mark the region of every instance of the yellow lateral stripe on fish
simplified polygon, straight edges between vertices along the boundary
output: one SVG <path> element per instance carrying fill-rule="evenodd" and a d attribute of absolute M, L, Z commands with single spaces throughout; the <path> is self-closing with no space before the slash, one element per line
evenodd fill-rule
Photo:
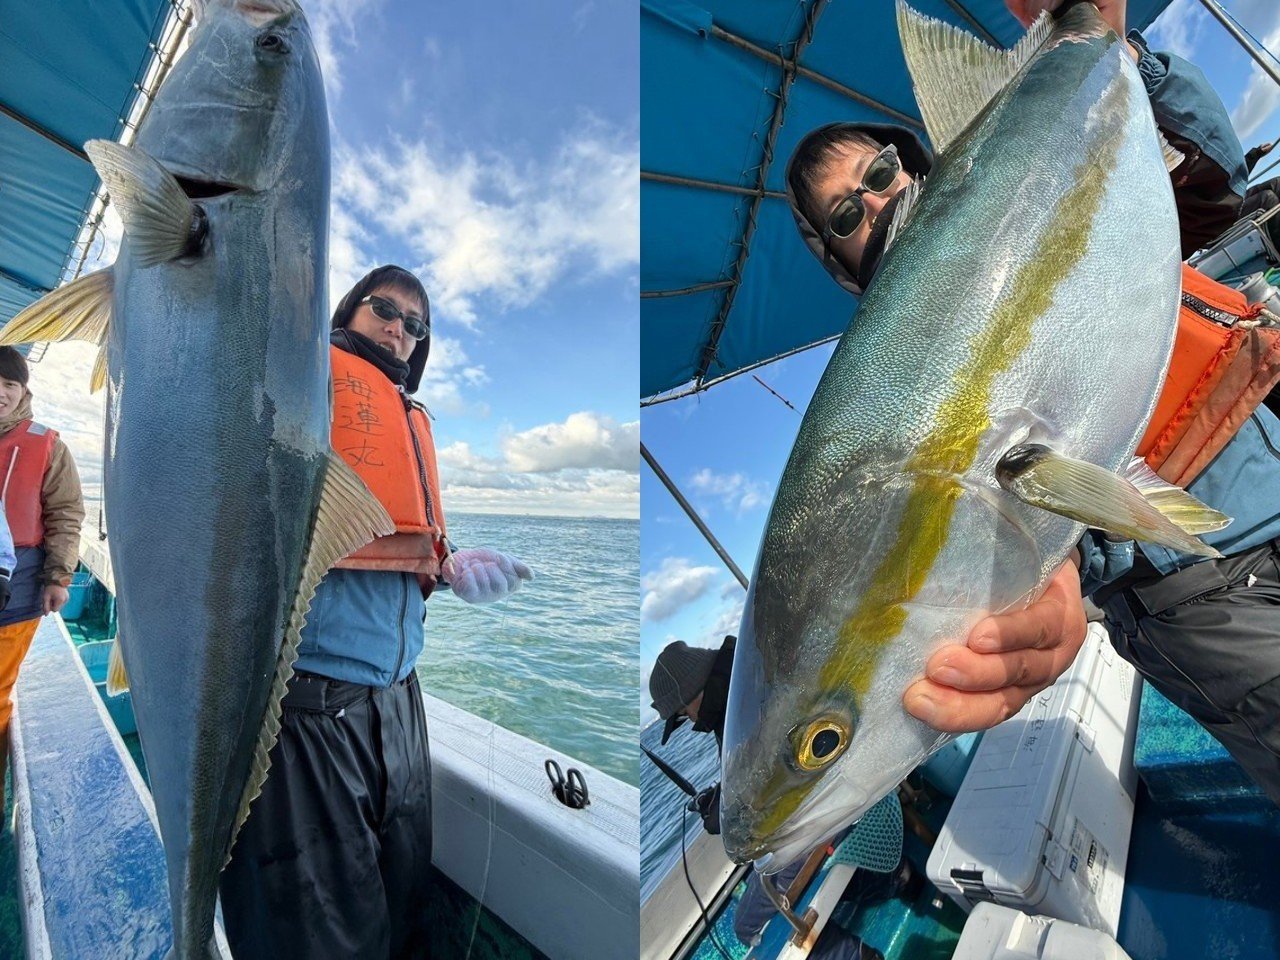
<path fill-rule="evenodd" d="M 1076 182 L 1059 203 L 1039 246 L 1045 255 L 1035 257 L 1015 272 L 1008 294 L 997 303 L 991 321 L 975 336 L 969 362 L 957 372 L 951 394 L 942 402 L 936 423 L 906 467 L 916 479 L 904 509 L 893 549 L 886 552 L 858 606 L 842 626 L 835 653 L 822 670 L 824 687 L 848 686 L 860 701 L 869 688 L 880 652 L 901 630 L 908 614 L 904 607 L 919 592 L 948 538 L 951 520 L 962 489 L 957 478 L 971 466 L 984 432 L 990 427 L 989 407 L 994 377 L 1010 368 L 1031 342 L 1034 322 L 1050 307 L 1057 287 L 1083 257 L 1105 187 L 1105 178 L 1098 173 L 1112 164 L 1119 142 L 1109 137 L 1100 144 L 1103 157 L 1079 165 Z M 1113 83 L 1103 99 L 1128 98 L 1125 86 Z"/>

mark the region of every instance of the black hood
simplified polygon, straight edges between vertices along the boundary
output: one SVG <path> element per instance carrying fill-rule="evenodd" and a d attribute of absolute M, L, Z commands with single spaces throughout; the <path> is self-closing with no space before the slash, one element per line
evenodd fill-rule
<path fill-rule="evenodd" d="M 802 147 L 812 138 L 827 135 L 838 129 L 858 131 L 884 145 L 895 144 L 904 170 L 915 179 L 927 175 L 933 165 L 933 155 L 916 134 L 908 128 L 891 124 L 859 123 L 831 123 L 813 130 L 800 141 L 789 160 L 784 178 L 790 208 L 802 238 L 808 248 L 840 286 L 856 296 L 860 296 L 869 282 L 883 252 L 885 236 L 892 218 L 889 206 L 881 217 L 883 224 L 878 223 L 879 235 L 870 237 L 864 258 L 866 269 L 861 269 L 855 278 L 837 258 L 826 255 L 821 234 L 821 225 L 813 226 L 801 210 L 791 185 L 792 166 Z M 896 196 L 891 203 L 896 206 Z"/>
<path fill-rule="evenodd" d="M 412 394 L 418 390 L 429 354 L 431 341 L 430 326 L 430 305 L 426 292 L 411 272 L 395 265 L 384 265 L 373 270 L 363 278 L 344 296 L 335 309 L 332 320 L 331 329 L 335 331 L 345 329 L 361 300 L 371 291 L 389 282 L 393 285 L 411 288 L 420 296 L 424 307 L 424 320 L 428 325 L 428 335 L 417 343 L 407 362 L 408 373 L 404 381 L 405 392 Z"/>

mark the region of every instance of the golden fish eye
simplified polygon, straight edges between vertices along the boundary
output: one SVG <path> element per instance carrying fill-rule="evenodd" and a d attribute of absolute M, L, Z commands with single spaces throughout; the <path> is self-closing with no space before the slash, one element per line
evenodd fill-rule
<path fill-rule="evenodd" d="M 809 771 L 820 769 L 831 763 L 841 754 L 848 743 L 848 735 L 845 729 L 830 719 L 822 719 L 814 722 L 805 730 L 797 752 L 797 762 L 802 769 Z"/>

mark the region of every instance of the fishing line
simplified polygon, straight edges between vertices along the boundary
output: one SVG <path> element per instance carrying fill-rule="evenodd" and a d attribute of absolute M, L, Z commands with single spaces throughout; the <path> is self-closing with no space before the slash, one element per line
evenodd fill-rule
<path fill-rule="evenodd" d="M 681 806 L 682 815 L 681 822 L 681 852 L 683 869 L 687 884 L 699 907 L 706 934 L 719 952 L 726 960 L 733 960 L 732 956 L 725 950 L 716 936 L 705 906 L 702 901 L 692 881 L 687 861 L 686 842 L 687 807 L 682 801 Z"/>
<path fill-rule="evenodd" d="M 488 836 L 484 872 L 480 893 L 477 899 L 477 909 L 464 960 L 470 960 L 471 953 L 481 917 L 491 866 L 495 816 L 494 749 L 496 722 L 490 721 L 488 744 L 487 778 L 486 783 L 489 801 L 488 810 Z M 498 632 L 500 636 L 505 632 L 507 624 L 506 604 L 504 600 L 502 620 Z"/>

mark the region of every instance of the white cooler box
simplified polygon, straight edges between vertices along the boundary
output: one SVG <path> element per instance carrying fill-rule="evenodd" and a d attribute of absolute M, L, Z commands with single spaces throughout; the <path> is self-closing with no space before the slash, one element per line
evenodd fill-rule
<path fill-rule="evenodd" d="M 989 903 L 981 903 L 974 907 L 951 960 L 1132 960 L 1111 936 L 1064 921 L 1040 916 L 1031 917 L 1012 909 Z"/>
<path fill-rule="evenodd" d="M 1094 623 L 1073 665 L 1054 685 L 1037 696 L 1014 717 L 986 733 L 927 863 L 928 878 L 967 911 L 980 901 L 989 901 L 1068 921 L 1115 936 L 1119 919 L 1136 784 L 1133 753 L 1140 697 L 1140 681 L 1132 667 L 1115 654 L 1103 626 Z"/>

